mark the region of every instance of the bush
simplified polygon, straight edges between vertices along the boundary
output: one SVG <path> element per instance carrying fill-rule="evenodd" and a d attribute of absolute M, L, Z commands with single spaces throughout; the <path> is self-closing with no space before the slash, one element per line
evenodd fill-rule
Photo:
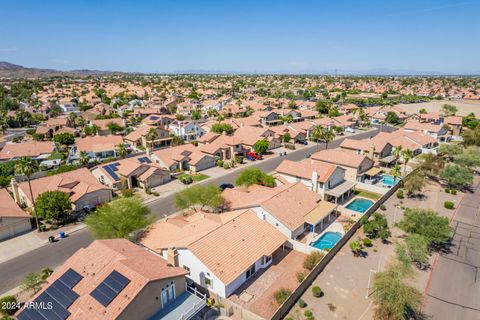
<path fill-rule="evenodd" d="M 397 198 L 402 199 L 404 198 L 404 191 L 401 189 L 399 189 L 396 194 Z"/>
<path fill-rule="evenodd" d="M 222 160 L 217 160 L 217 166 L 219 167 L 223 167 L 224 165 L 224 161 Z"/>
<path fill-rule="evenodd" d="M 227 162 L 224 162 L 223 164 L 223 168 L 226 169 L 230 169 L 231 168 L 231 164 Z"/>
<path fill-rule="evenodd" d="M 286 288 L 282 288 L 274 292 L 274 297 L 277 303 L 279 304 L 283 304 L 288 298 L 291 294 L 291 290 L 290 290 Z"/>
<path fill-rule="evenodd" d="M 312 289 L 312 293 L 314 297 L 318 298 L 322 296 L 323 296 L 323 292 L 321 288 L 317 286 L 314 286 Z"/>
<path fill-rule="evenodd" d="M 363 239 L 363 245 L 365 245 L 366 247 L 370 247 L 374 244 L 372 242 L 369 238 L 364 238 L 366 239 Z"/>
<path fill-rule="evenodd" d="M 243 163 L 244 157 L 242 156 L 235 156 L 235 161 L 240 164 Z"/>
<path fill-rule="evenodd" d="M 312 311 L 307 309 L 307 310 L 304 311 L 304 316 L 308 317 L 312 317 L 313 315 Z"/>
<path fill-rule="evenodd" d="M 384 211 L 386 210 L 386 206 L 382 204 L 380 207 L 381 210 Z"/>
<path fill-rule="evenodd" d="M 298 271 L 296 274 L 297 281 L 300 283 L 304 281 L 306 277 L 306 273 L 302 271 Z"/>
<path fill-rule="evenodd" d="M 193 182 L 193 178 L 190 176 L 189 175 L 184 175 L 186 176 L 182 176 L 180 179 L 180 181 L 184 184 L 191 184 Z"/>
<path fill-rule="evenodd" d="M 303 267 L 308 270 L 312 270 L 322 259 L 324 255 L 321 252 L 317 251 L 313 251 L 306 257 L 303 263 Z"/>
<path fill-rule="evenodd" d="M 444 207 L 447 209 L 453 209 L 454 207 L 454 203 L 451 201 L 445 201 L 444 203 Z"/>
<path fill-rule="evenodd" d="M 0 299 L 0 313 L 5 316 L 13 315 L 18 309 L 17 306 L 17 300 L 15 296 L 9 295 L 10 296 L 5 296 L 1 298 Z"/>
<path fill-rule="evenodd" d="M 133 195 L 133 190 L 131 189 L 126 188 L 121 190 L 121 195 L 126 198 L 134 196 Z"/>
<path fill-rule="evenodd" d="M 302 308 L 306 307 L 306 304 L 304 300 L 300 299 L 299 298 L 298 304 L 300 308 Z"/>
<path fill-rule="evenodd" d="M 445 190 L 445 193 L 450 193 L 450 189 L 449 188 L 445 188 L 444 192 Z"/>
<path fill-rule="evenodd" d="M 452 195 L 456 195 L 457 194 L 457 190 L 453 189 L 451 189 L 451 193 Z"/>

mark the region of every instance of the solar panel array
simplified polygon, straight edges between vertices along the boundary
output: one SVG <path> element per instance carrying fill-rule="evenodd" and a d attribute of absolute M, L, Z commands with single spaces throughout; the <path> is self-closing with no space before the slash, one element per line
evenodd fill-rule
<path fill-rule="evenodd" d="M 143 158 L 138 158 L 138 161 L 141 163 L 152 163 L 152 161 L 147 157 L 141 157 Z"/>
<path fill-rule="evenodd" d="M 114 172 L 118 171 L 117 165 L 118 166 L 121 164 L 117 162 L 116 163 L 105 165 L 102 167 L 115 181 L 119 181 L 120 179 L 118 175 Z"/>
<path fill-rule="evenodd" d="M 17 317 L 18 320 L 65 320 L 72 314 L 67 310 L 75 301 L 80 296 L 71 289 L 84 277 L 70 268 L 59 278 L 54 282 L 41 294 L 34 300 L 32 305 L 22 311 Z"/>
<path fill-rule="evenodd" d="M 153 120 L 157 120 L 160 118 L 156 116 L 151 116 L 151 118 L 149 119 Z"/>
<path fill-rule="evenodd" d="M 101 304 L 106 308 L 115 298 L 128 284 L 131 281 L 118 272 L 114 270 L 106 279 L 99 285 L 98 285 L 96 289 L 89 294 L 94 298 Z"/>

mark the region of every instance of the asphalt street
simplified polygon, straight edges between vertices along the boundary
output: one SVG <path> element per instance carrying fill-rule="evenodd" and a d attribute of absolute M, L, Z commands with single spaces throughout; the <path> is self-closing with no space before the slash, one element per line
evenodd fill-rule
<path fill-rule="evenodd" d="M 93 240 L 89 229 L 83 229 L 72 234 L 68 237 L 53 244 L 48 244 L 18 257 L 0 264 L 0 294 L 10 290 L 18 286 L 26 274 L 30 272 L 37 272 L 46 267 L 54 268 L 61 264 L 80 248 L 88 246 Z M 324 144 L 310 146 L 304 149 L 288 152 L 286 156 L 278 157 L 257 161 L 254 166 L 266 172 L 274 171 L 277 166 L 285 159 L 296 161 L 304 159 L 308 153 L 312 153 L 325 148 Z M 174 206 L 174 196 L 171 195 L 146 204 L 154 215 L 155 214 L 159 219 L 178 211 Z M 241 171 L 226 171 L 226 175 L 216 178 L 207 180 L 201 183 L 211 183 L 218 186 L 222 183 L 233 183 Z M 354 139 L 362 139 L 376 135 L 379 131 L 361 132 L 348 138 Z M 328 148 L 337 148 L 343 139 L 343 138 L 336 140 L 329 144 Z M 392 131 L 394 128 L 383 128 L 382 131 Z"/>

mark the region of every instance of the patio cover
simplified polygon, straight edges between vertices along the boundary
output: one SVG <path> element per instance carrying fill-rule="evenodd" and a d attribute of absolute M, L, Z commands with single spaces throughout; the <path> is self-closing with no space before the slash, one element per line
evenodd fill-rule
<path fill-rule="evenodd" d="M 345 193 L 349 191 L 351 189 L 356 185 L 356 183 L 352 181 L 345 180 L 345 181 L 333 188 L 326 191 L 326 194 L 334 197 L 337 198 L 341 196 Z"/>
<path fill-rule="evenodd" d="M 321 201 L 318 206 L 305 216 L 305 222 L 311 225 L 316 225 L 319 223 L 333 211 L 337 206 L 337 205 L 327 201 Z"/>
<path fill-rule="evenodd" d="M 371 177 L 373 177 L 377 175 L 381 172 L 382 172 L 382 169 L 381 168 L 373 167 L 371 168 L 366 172 L 364 173 L 367 175 Z"/>
<path fill-rule="evenodd" d="M 390 163 L 396 160 L 396 157 L 392 155 L 388 156 L 387 156 L 378 160 L 381 162 L 386 163 Z"/>

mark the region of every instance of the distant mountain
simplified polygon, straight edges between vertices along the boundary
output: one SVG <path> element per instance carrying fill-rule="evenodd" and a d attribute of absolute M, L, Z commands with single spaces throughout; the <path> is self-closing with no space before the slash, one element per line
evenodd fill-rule
<path fill-rule="evenodd" d="M 82 77 L 95 75 L 118 74 L 122 74 L 122 72 L 101 71 L 97 70 L 79 70 L 63 71 L 51 69 L 32 68 L 26 67 L 8 62 L 4 61 L 0 61 L 0 78 L 37 78 L 42 77 L 63 76 Z"/>

